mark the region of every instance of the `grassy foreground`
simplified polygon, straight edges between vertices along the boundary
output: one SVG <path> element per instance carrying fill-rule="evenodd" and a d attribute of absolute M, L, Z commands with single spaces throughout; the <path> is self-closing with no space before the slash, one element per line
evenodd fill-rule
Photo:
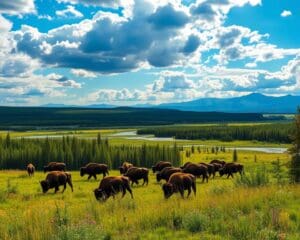
<path fill-rule="evenodd" d="M 39 181 L 45 178 L 45 173 L 38 172 L 33 178 L 28 178 L 24 171 L 0 171 L 0 239 L 120 239 L 239 239 L 300 239 L 300 187 L 286 184 L 280 185 L 274 184 L 274 178 L 268 185 L 257 187 L 250 187 L 238 186 L 235 180 L 217 177 L 204 184 L 197 180 L 197 195 L 183 200 L 176 194 L 166 201 L 163 197 L 161 186 L 155 182 L 155 176 L 151 173 L 149 186 L 143 186 L 133 187 L 134 200 L 127 195 L 121 200 L 119 195 L 116 200 L 110 199 L 104 203 L 100 203 L 95 200 L 92 190 L 98 186 L 99 181 L 88 181 L 84 178 L 80 178 L 79 172 L 72 172 L 74 188 L 73 194 L 69 187 L 64 194 L 59 193 L 55 195 L 52 190 L 46 194 L 41 193 Z M 254 152 L 239 153 L 239 162 L 244 163 L 247 171 L 253 171 L 264 164 L 271 170 L 271 162 L 278 157 L 284 164 L 289 158 L 286 154 L 256 154 L 257 163 L 253 160 Z M 184 161 L 208 161 L 215 156 L 211 154 L 197 153 Z M 218 157 L 230 161 L 232 152 L 218 154 Z M 118 171 L 111 171 L 110 175 L 118 175 Z"/>

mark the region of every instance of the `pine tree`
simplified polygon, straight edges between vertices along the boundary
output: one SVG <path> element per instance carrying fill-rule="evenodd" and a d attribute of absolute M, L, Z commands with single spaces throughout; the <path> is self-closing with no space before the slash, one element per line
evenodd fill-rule
<path fill-rule="evenodd" d="M 233 155 L 233 162 L 237 162 L 238 160 L 237 150 L 235 149 L 234 148 Z"/>
<path fill-rule="evenodd" d="M 290 169 L 290 178 L 291 182 L 298 183 L 300 183 L 300 107 L 298 107 L 297 113 L 295 117 L 295 131 L 293 132 L 292 139 L 292 146 L 289 150 L 292 158 L 291 160 Z"/>

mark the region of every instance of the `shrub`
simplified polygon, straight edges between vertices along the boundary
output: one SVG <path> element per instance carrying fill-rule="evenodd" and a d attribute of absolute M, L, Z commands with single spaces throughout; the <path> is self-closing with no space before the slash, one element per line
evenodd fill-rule
<path fill-rule="evenodd" d="M 204 231 L 207 227 L 208 223 L 208 218 L 204 215 L 198 212 L 193 212 L 184 216 L 183 223 L 184 228 L 189 231 L 193 233 L 198 232 Z"/>
<path fill-rule="evenodd" d="M 266 169 L 265 165 L 261 165 L 263 166 L 257 168 L 256 170 L 252 171 L 249 173 L 245 173 L 235 179 L 235 184 L 238 186 L 255 187 L 264 186 L 268 184 L 269 184 L 269 176 Z"/>

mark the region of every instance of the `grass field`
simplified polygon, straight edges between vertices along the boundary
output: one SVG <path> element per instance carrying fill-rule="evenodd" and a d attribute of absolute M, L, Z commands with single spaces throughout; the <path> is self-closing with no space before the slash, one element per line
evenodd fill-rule
<path fill-rule="evenodd" d="M 163 197 L 161 185 L 155 182 L 155 175 L 151 173 L 149 186 L 141 186 L 133 187 L 134 200 L 128 194 L 121 200 L 119 195 L 116 200 L 110 199 L 106 203 L 96 202 L 92 190 L 98 186 L 99 181 L 89 181 L 79 176 L 79 172 L 72 172 L 74 188 L 74 193 L 68 187 L 64 194 L 53 194 L 52 190 L 46 194 L 41 193 L 39 181 L 45 178 L 45 173 L 38 172 L 33 178 L 28 178 L 24 171 L 0 171 L 0 239 L 127 239 L 239 239 L 300 239 L 300 186 L 296 186 L 285 183 L 278 185 L 271 172 L 272 166 L 271 162 L 279 158 L 282 164 L 286 164 L 290 157 L 286 154 L 272 154 L 249 152 L 238 152 L 239 161 L 245 165 L 247 174 L 266 165 L 270 183 L 254 187 L 247 187 L 236 184 L 236 180 L 217 177 L 204 184 L 197 180 L 197 194 L 187 199 L 182 199 L 176 194 L 166 201 Z M 215 157 L 231 161 L 232 157 L 232 151 L 216 155 L 211 153 L 197 153 L 188 158 L 184 157 L 184 161 L 208 161 Z M 118 171 L 111 171 L 109 175 L 118 175 Z M 287 167 L 283 166 L 285 172 Z"/>

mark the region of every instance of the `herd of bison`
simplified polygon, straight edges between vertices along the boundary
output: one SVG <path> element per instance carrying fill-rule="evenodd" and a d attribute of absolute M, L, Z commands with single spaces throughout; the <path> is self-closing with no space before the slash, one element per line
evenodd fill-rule
<path fill-rule="evenodd" d="M 161 161 L 152 166 L 153 173 L 156 173 L 156 178 L 157 182 L 164 180 L 167 182 L 162 185 L 162 188 L 165 198 L 169 198 L 174 193 L 179 192 L 183 198 L 184 196 L 184 190 L 188 191 L 187 198 L 191 193 L 192 190 L 196 194 L 196 177 L 202 177 L 202 182 L 206 181 L 207 183 L 209 178 L 214 178 L 218 171 L 220 176 L 227 175 L 227 178 L 232 177 L 236 173 L 243 174 L 243 165 L 236 163 L 227 163 L 221 160 L 212 160 L 209 164 L 205 163 L 196 163 L 188 162 L 180 167 L 175 167 L 169 162 Z M 130 185 L 139 184 L 138 180 L 143 180 L 143 184 L 148 185 L 148 179 L 149 171 L 147 168 L 137 167 L 130 163 L 124 162 L 120 168 L 119 168 L 121 176 L 105 176 L 110 174 L 109 173 L 107 164 L 94 163 L 90 163 L 85 166 L 80 168 L 80 176 L 88 175 L 88 180 L 92 177 L 97 180 L 97 174 L 103 174 L 103 178 L 100 183 L 99 187 L 94 190 L 94 194 L 97 200 L 106 201 L 111 195 L 113 199 L 118 192 L 122 192 L 122 198 L 126 193 L 127 190 L 133 199 L 133 194 Z M 46 177 L 46 179 L 40 182 L 44 194 L 50 189 L 54 187 L 55 193 L 59 190 L 59 186 L 64 186 L 63 193 L 68 183 L 73 193 L 73 187 L 71 175 L 70 173 L 66 172 L 66 166 L 64 163 L 56 162 L 52 162 L 45 166 L 44 167 L 44 173 L 49 172 Z M 36 168 L 30 163 L 27 167 L 28 176 L 33 176 Z"/>

